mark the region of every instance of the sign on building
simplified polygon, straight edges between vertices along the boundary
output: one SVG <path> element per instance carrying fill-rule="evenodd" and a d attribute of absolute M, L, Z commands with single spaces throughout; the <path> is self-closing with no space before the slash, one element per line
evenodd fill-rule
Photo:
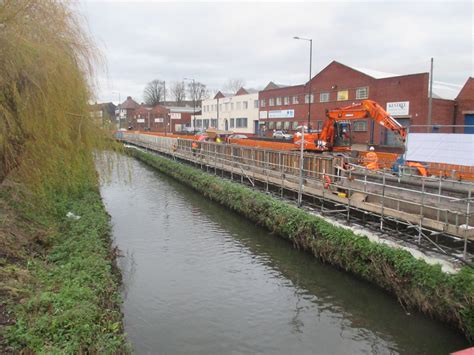
<path fill-rule="evenodd" d="M 294 110 L 292 109 L 288 110 L 277 110 L 269 111 L 268 118 L 294 118 Z"/>
<path fill-rule="evenodd" d="M 170 118 L 173 119 L 181 119 L 181 113 L 170 113 Z"/>
<path fill-rule="evenodd" d="M 165 120 L 162 118 L 155 118 L 154 121 L 156 123 L 161 123 Z"/>
<path fill-rule="evenodd" d="M 137 123 L 144 123 L 145 121 L 145 119 L 137 119 Z"/>
<path fill-rule="evenodd" d="M 409 101 L 406 101 L 402 102 L 388 102 L 386 111 L 391 115 L 394 116 L 404 116 L 409 115 Z"/>
<path fill-rule="evenodd" d="M 259 117 L 260 119 L 264 119 L 268 118 L 268 111 L 260 111 L 259 113 Z"/>

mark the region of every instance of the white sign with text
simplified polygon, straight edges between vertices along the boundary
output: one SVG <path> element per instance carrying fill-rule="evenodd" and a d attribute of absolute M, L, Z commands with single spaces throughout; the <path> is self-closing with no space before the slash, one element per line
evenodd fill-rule
<path fill-rule="evenodd" d="M 393 116 L 404 116 L 409 115 L 409 101 L 406 101 L 402 102 L 388 102 L 386 112 Z"/>
<path fill-rule="evenodd" d="M 173 119 L 181 119 L 181 113 L 170 113 L 170 118 Z"/>
<path fill-rule="evenodd" d="M 269 118 L 294 118 L 294 110 L 292 109 L 288 110 L 277 110 L 269 111 L 268 119 Z"/>

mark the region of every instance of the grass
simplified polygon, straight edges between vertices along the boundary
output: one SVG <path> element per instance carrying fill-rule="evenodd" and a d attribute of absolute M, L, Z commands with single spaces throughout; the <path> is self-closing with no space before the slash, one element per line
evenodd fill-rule
<path fill-rule="evenodd" d="M 151 154 L 134 149 L 128 149 L 129 154 L 160 171 L 193 188 L 209 198 L 245 216 L 256 223 L 263 226 L 275 234 L 290 240 L 298 248 L 309 251 L 322 261 L 331 264 L 373 283 L 395 295 L 401 304 L 407 308 L 416 308 L 426 314 L 449 324 L 458 329 L 470 340 L 474 340 L 474 274 L 472 269 L 465 267 L 455 274 L 448 274 L 443 272 L 440 265 L 431 265 L 420 259 L 416 259 L 407 251 L 372 242 L 365 236 L 361 236 L 348 229 L 336 226 L 319 217 L 307 213 L 302 210 L 264 194 L 241 185 L 212 176 L 194 168 Z"/>
<path fill-rule="evenodd" d="M 27 257 L 24 263 L 10 264 L 9 268 L 24 269 L 23 273 L 28 275 L 21 284 L 22 292 L 16 295 L 17 305 L 10 304 L 10 309 L 16 321 L 6 329 L 4 335 L 8 347 L 16 351 L 28 350 L 37 353 L 125 353 L 129 351 L 122 328 L 121 298 L 119 290 L 120 275 L 115 266 L 115 256 L 110 244 L 110 222 L 97 190 L 91 190 L 75 201 L 57 200 L 55 214 L 49 218 L 39 214 L 32 217 L 42 221 L 40 225 L 47 226 L 47 252 L 33 258 Z M 66 213 L 70 211 L 79 216 L 78 220 L 67 218 Z M 10 294 L 11 299 L 15 299 L 14 295 Z"/>

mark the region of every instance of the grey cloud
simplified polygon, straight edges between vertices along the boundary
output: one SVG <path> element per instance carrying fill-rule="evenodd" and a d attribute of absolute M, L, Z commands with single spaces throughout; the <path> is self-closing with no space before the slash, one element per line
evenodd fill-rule
<path fill-rule="evenodd" d="M 140 100 L 145 83 L 155 78 L 171 81 L 190 75 L 217 91 L 229 77 L 244 78 L 248 86 L 262 87 L 270 80 L 282 83 L 297 84 L 307 80 L 308 46 L 305 42 L 292 40 L 295 35 L 313 37 L 313 73 L 317 72 L 335 59 L 349 65 L 402 74 L 429 71 L 429 57 L 435 57 L 435 80 L 463 84 L 469 75 L 473 76 L 472 2 L 372 2 L 265 3 L 168 3 L 143 2 L 115 3 L 83 2 L 80 7 L 83 14 L 88 18 L 90 30 L 108 59 L 108 77 L 102 75 L 99 96 L 101 100 L 117 100 L 117 95 L 111 91 L 120 91 L 122 96 L 131 95 Z"/>

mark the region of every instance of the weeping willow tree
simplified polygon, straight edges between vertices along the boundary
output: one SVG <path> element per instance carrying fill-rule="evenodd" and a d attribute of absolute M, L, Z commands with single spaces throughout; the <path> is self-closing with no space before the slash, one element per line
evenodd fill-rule
<path fill-rule="evenodd" d="M 103 134 L 88 113 L 88 103 L 92 96 L 91 81 L 97 60 L 96 50 L 67 2 L 51 0 L 0 0 L 0 182 L 8 178 L 28 185 L 32 191 L 40 193 L 75 192 L 96 180 L 92 153 L 104 143 Z"/>

